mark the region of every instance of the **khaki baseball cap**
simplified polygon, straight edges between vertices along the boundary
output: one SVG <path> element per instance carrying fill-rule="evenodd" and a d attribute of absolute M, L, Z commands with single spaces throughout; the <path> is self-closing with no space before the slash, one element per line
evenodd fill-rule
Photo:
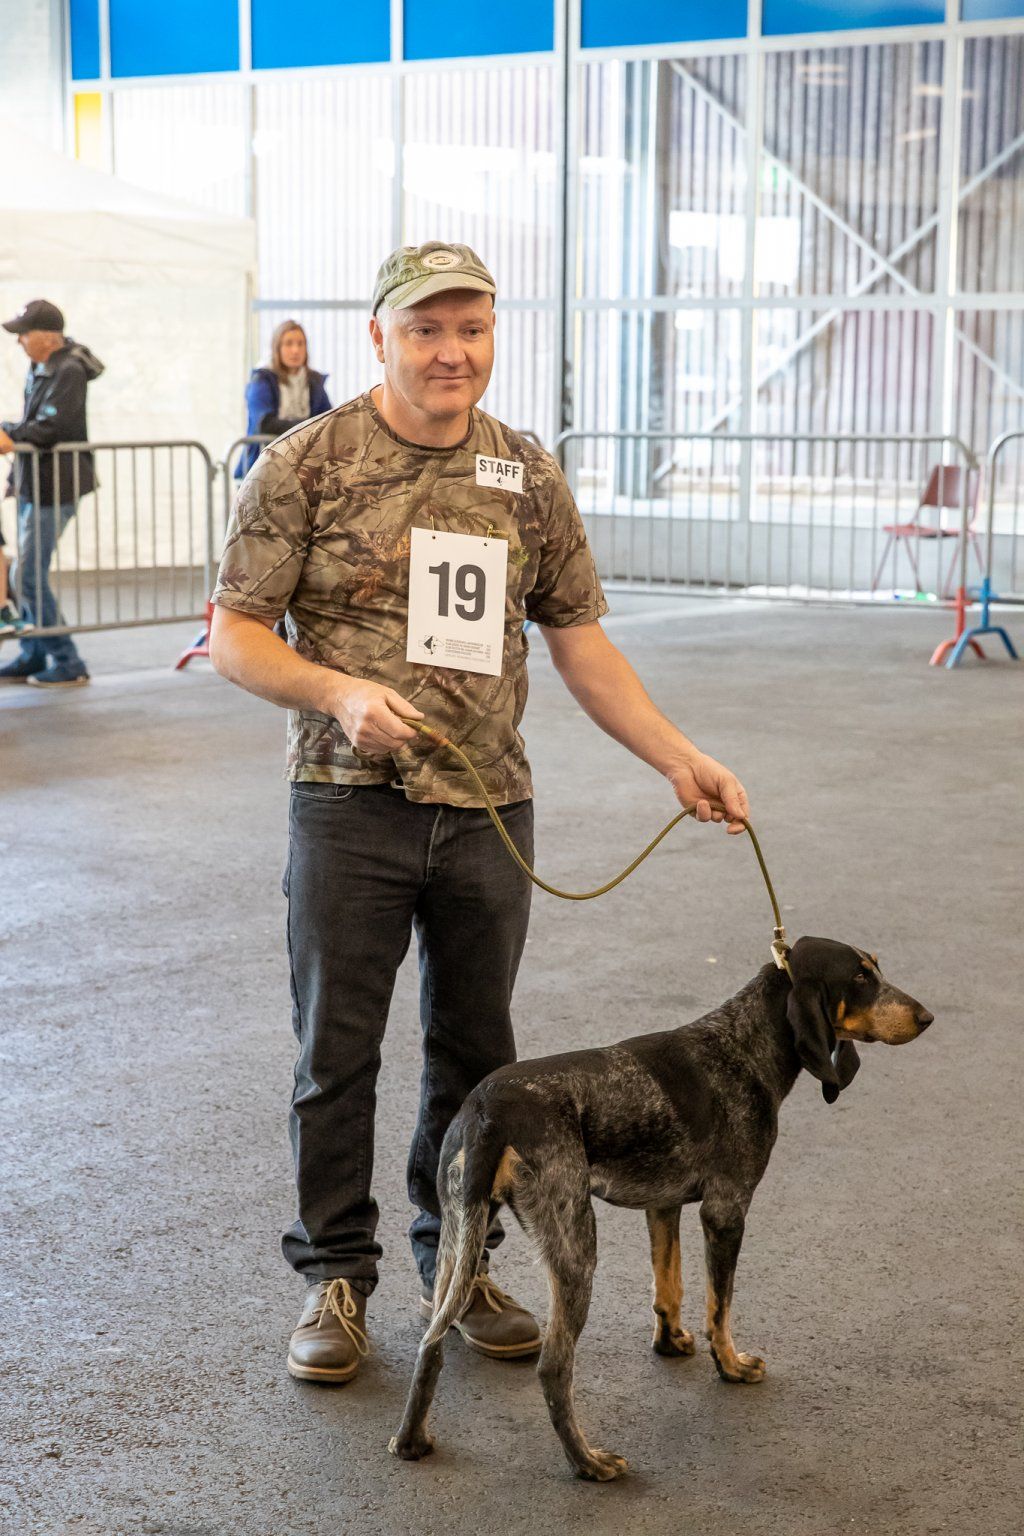
<path fill-rule="evenodd" d="M 495 295 L 496 285 L 489 271 L 473 250 L 466 245 L 432 241 L 416 247 L 410 246 L 400 247 L 385 259 L 378 272 L 373 295 L 373 315 L 384 302 L 391 308 L 406 308 L 443 291 L 469 289 Z"/>

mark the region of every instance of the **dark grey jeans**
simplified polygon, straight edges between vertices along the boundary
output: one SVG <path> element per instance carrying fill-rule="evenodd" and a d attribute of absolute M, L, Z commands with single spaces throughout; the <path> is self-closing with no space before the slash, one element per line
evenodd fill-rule
<path fill-rule="evenodd" d="M 288 865 L 285 878 L 294 1026 L 299 1043 L 290 1121 L 298 1195 L 298 1218 L 282 1237 L 285 1258 L 310 1280 L 344 1277 L 368 1294 L 375 1286 L 381 1249 L 375 1237 L 379 1209 L 371 1194 L 377 1073 L 395 977 L 415 928 L 419 949 L 423 1068 L 418 1119 L 408 1161 L 408 1192 L 418 1212 L 409 1232 L 424 1287 L 432 1290 L 440 1222 L 436 1188 L 437 1165 L 444 1132 L 469 1091 L 492 1070 L 516 1059 L 509 1004 L 528 926 L 531 886 L 504 848 L 485 811 L 414 803 L 393 787 L 294 783 L 291 792 Z M 533 862 L 532 801 L 504 807 L 500 815 L 522 854 Z M 487 1237 L 491 1248 L 504 1236 L 496 1220 Z"/>

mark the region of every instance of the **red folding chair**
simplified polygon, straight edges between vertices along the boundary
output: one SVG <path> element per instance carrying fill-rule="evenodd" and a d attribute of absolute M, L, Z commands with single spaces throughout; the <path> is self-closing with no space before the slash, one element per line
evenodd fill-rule
<path fill-rule="evenodd" d="M 960 525 L 944 526 L 942 512 L 946 509 L 962 510 L 964 467 L 955 465 L 942 465 L 933 467 L 913 520 L 884 526 L 882 531 L 889 536 L 870 590 L 876 592 L 891 549 L 893 556 L 893 576 L 895 585 L 899 544 L 904 542 L 917 590 L 923 590 L 918 565 L 918 541 L 952 539 L 956 541 L 947 573 L 939 594 L 943 597 L 952 596 L 952 583 L 959 553 Z M 977 525 L 981 486 L 981 470 L 967 469 L 967 502 L 971 514 L 966 533 L 973 549 L 980 573 L 985 576 Z M 933 522 L 924 515 L 933 510 L 937 515 Z"/>

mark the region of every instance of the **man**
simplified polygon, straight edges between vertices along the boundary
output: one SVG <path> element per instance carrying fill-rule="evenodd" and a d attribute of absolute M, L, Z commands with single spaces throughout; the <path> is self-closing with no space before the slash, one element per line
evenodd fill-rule
<path fill-rule="evenodd" d="M 58 627 L 64 622 L 49 581 L 49 568 L 61 534 L 77 511 L 78 499 L 95 485 L 92 454 L 49 453 L 56 444 L 87 442 L 86 395 L 87 385 L 101 374 L 104 367 L 87 348 L 64 335 L 64 318 L 57 306 L 43 299 L 32 301 L 2 328 L 16 336 L 30 363 L 21 422 L 0 422 L 0 453 L 11 454 L 19 443 L 38 449 L 38 476 L 34 473 L 33 455 L 16 453 L 8 487 L 16 493 L 18 509 L 18 581 L 25 625 L 17 658 L 0 667 L 0 683 L 29 685 L 42 688 L 79 687 L 89 683 L 89 674 L 70 636 L 39 637 L 28 632 L 30 627 Z"/>
<path fill-rule="evenodd" d="M 384 384 L 268 446 L 242 486 L 214 594 L 211 656 L 223 676 L 290 710 L 289 949 L 298 1058 L 290 1123 L 298 1189 L 298 1219 L 283 1237 L 285 1256 L 311 1287 L 287 1356 L 292 1375 L 321 1383 L 350 1380 L 366 1350 L 365 1310 L 377 1277 L 376 1207 L 371 1194 L 375 1084 L 392 986 L 414 927 L 419 945 L 424 1062 L 418 1122 L 407 1167 L 410 1199 L 418 1211 L 409 1232 L 422 1283 L 420 1310 L 430 1316 L 439 1226 L 435 1173 L 443 1134 L 465 1095 L 485 1074 L 515 1058 L 509 1000 L 525 940 L 531 887 L 498 839 L 472 781 L 456 758 L 413 730 L 407 721 L 426 719 L 471 755 L 520 851 L 532 861 L 532 784 L 518 728 L 526 697 L 524 622 L 536 621 L 568 688 L 597 723 L 669 778 L 681 802 L 701 800 L 700 820 L 723 819 L 705 803 L 718 798 L 733 819 L 746 814 L 746 798 L 734 776 L 699 751 L 658 712 L 598 621 L 607 610 L 577 509 L 552 458 L 477 408 L 493 369 L 495 284 L 469 247 L 434 242 L 393 252 L 378 272 L 370 330 Z M 533 1353 L 541 1343 L 536 1321 L 490 1280 L 486 1263 L 504 1234 L 494 1221 L 482 1272 L 458 1328 L 471 1346 L 498 1359 Z M 271 632 L 287 612 L 291 647 Z"/>

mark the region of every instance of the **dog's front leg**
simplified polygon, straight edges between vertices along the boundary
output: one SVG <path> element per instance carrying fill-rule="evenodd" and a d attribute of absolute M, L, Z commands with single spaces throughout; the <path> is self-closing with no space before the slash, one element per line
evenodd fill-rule
<path fill-rule="evenodd" d="M 653 1309 L 656 1317 L 652 1345 L 657 1353 L 667 1356 L 692 1356 L 695 1351 L 694 1336 L 682 1327 L 680 1311 L 683 1295 L 679 1235 L 680 1205 L 663 1208 L 648 1208 L 645 1213 L 650 1237 L 653 1280 Z"/>
<path fill-rule="evenodd" d="M 759 1356 L 737 1352 L 732 1339 L 730 1317 L 735 1271 L 744 1230 L 744 1211 L 740 1205 L 732 1202 L 704 1200 L 700 1213 L 705 1239 L 705 1254 L 707 1274 L 707 1335 L 711 1343 L 711 1352 L 720 1375 L 725 1381 L 753 1383 L 764 1379 L 765 1363 Z"/>

